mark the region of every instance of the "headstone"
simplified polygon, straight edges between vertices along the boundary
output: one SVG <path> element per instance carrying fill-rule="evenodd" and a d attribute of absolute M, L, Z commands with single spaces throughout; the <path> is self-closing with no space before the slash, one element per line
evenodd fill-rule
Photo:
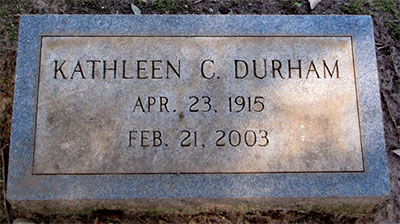
<path fill-rule="evenodd" d="M 389 190 L 381 107 L 371 18 L 367 16 L 196 16 L 50 15 L 46 16 L 21 16 L 20 27 L 7 197 L 12 204 L 33 208 L 32 204 L 55 208 L 78 204 L 106 208 L 160 205 L 161 201 L 177 205 L 174 199 L 199 200 L 205 202 L 232 204 L 229 200 L 254 199 L 252 203 L 260 205 L 267 201 L 281 201 L 288 198 L 295 200 L 306 198 L 314 200 L 329 197 L 331 201 L 359 200 L 374 204 L 387 197 Z"/>

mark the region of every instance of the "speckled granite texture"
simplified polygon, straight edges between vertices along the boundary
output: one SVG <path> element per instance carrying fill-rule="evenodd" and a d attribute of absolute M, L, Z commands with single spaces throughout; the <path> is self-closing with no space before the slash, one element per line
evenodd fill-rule
<path fill-rule="evenodd" d="M 350 197 L 371 199 L 371 203 L 377 202 L 376 198 L 384 198 L 389 195 L 389 185 L 378 80 L 372 22 L 370 16 L 200 16 L 191 15 L 183 16 L 166 16 L 150 15 L 146 16 L 116 15 L 21 15 L 20 26 L 11 141 L 8 178 L 7 199 L 14 204 L 25 204 L 31 200 L 47 202 L 63 200 L 73 201 L 78 200 L 125 201 L 122 199 L 250 199 L 285 198 L 290 197 L 301 198 Z M 33 175 L 32 170 L 38 79 L 40 40 L 41 35 L 81 35 L 182 36 L 264 36 L 268 35 L 279 36 L 351 36 L 353 41 L 357 90 L 358 94 L 362 144 L 365 172 L 342 173 L 338 172 L 318 173 L 229 174 L 188 174 L 84 175 Z"/>

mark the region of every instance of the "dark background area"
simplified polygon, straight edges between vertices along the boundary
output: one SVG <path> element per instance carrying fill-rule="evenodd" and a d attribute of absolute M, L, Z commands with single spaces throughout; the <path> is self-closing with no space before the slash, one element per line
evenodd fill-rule
<path fill-rule="evenodd" d="M 153 223 L 289 223 L 366 223 L 377 222 L 400 223 L 400 157 L 394 154 L 393 150 L 400 149 L 400 12 L 400 0 L 324 0 L 312 11 L 307 0 L 133 0 L 20 0 L 0 0 L 0 150 L 1 154 L 0 167 L 0 222 L 11 222 L 18 218 L 26 218 L 37 223 Z M 154 211 L 139 212 L 133 211 L 94 211 L 89 214 L 67 214 L 47 215 L 16 210 L 11 207 L 5 200 L 7 165 L 11 127 L 13 92 L 18 35 L 18 23 L 20 14 L 133 14 L 131 3 L 135 4 L 140 9 L 142 14 L 280 14 L 284 15 L 293 14 L 348 14 L 371 15 L 374 22 L 374 27 L 382 106 L 383 110 L 386 147 L 388 158 L 392 192 L 390 198 L 367 213 L 351 217 L 337 213 L 333 214 L 315 211 L 275 210 L 263 211 L 259 210 L 249 211 L 212 211 L 195 214 L 181 214 L 177 212 L 169 214 L 159 214 Z"/>

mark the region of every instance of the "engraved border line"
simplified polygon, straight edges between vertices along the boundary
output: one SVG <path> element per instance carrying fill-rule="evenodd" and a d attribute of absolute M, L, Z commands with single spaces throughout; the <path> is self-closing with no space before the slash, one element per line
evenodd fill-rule
<path fill-rule="evenodd" d="M 34 142 L 32 166 L 32 175 L 103 175 L 173 175 L 196 174 L 201 174 L 205 175 L 210 174 L 221 174 L 225 175 L 234 174 L 283 174 L 300 173 L 304 174 L 323 173 L 361 173 L 365 172 L 365 167 L 364 152 L 362 142 L 362 134 L 359 103 L 358 98 L 357 79 L 355 66 L 355 53 L 353 36 L 349 35 L 276 35 L 272 36 L 266 35 L 196 35 L 150 35 L 80 35 L 47 35 L 45 34 L 40 36 L 39 51 L 37 92 L 34 137 Z M 279 171 L 257 172 L 169 172 L 135 173 L 131 172 L 121 173 L 116 172 L 104 173 L 42 173 L 34 172 L 35 156 L 36 143 L 37 121 L 39 97 L 40 76 L 41 70 L 42 42 L 43 37 L 149 37 L 147 38 L 156 37 L 268 37 L 272 38 L 291 37 L 307 37 L 311 38 L 318 37 L 350 37 L 351 52 L 353 67 L 353 72 L 354 78 L 357 109 L 359 127 L 362 162 L 363 169 L 359 171 Z"/>

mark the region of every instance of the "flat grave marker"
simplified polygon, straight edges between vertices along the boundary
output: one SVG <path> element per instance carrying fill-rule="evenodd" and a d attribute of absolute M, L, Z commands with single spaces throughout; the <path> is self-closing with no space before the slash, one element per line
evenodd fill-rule
<path fill-rule="evenodd" d="M 16 205 L 62 201 L 102 201 L 104 207 L 111 207 L 106 201 L 115 201 L 124 208 L 124 202 L 133 203 L 142 199 L 156 200 L 167 199 L 244 199 L 269 200 L 275 198 L 363 198 L 375 203 L 389 194 L 389 189 L 378 80 L 371 18 L 367 16 L 196 16 L 50 15 L 50 16 L 21 16 L 7 196 L 9 201 Z"/>

